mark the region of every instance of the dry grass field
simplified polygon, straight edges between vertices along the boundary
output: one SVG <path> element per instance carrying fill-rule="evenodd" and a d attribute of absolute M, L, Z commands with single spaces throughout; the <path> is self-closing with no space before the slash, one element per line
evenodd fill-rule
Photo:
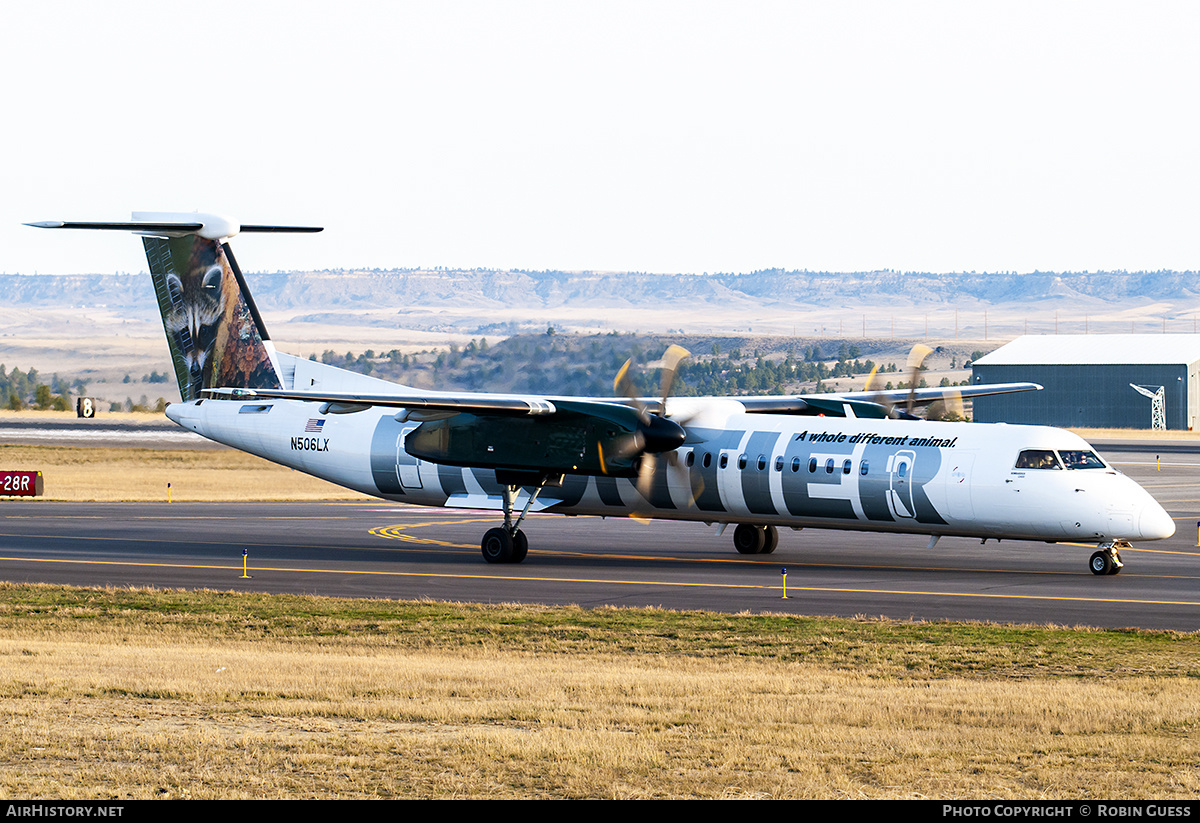
<path fill-rule="evenodd" d="M 1193 635 L 668 612 L 657 610 L 482 606 L 295 597 L 0 585 L 0 793 L 0 797 L 115 798 L 1025 798 L 1198 798 L 1200 637 Z"/>
<path fill-rule="evenodd" d="M 1135 441 L 1156 440 L 1183 441 L 1200 445 L 1200 432 L 1181 430 L 1127 429 L 1103 428 L 1074 428 L 1069 429 L 1088 441 L 1121 440 L 1131 440 Z"/>
<path fill-rule="evenodd" d="M 997 799 L 1200 798 L 1200 635 L 669 612 L 663 611 L 416 603 L 200 592 L 80 589 L 0 584 L 0 798 L 126 799 L 153 798 L 953 798 Z M 175 500 L 354 499 L 356 494 L 232 450 L 101 449 L 0 445 L 0 468 L 44 470 L 47 498 L 65 500 L 162 500 L 171 481 Z"/>
<path fill-rule="evenodd" d="M 44 499 L 64 501 L 166 501 L 169 482 L 172 501 L 326 500 L 367 500 L 366 496 L 245 453 L 225 449 L 89 448 L 48 446 L 0 445 L 0 469 L 44 472 Z"/>

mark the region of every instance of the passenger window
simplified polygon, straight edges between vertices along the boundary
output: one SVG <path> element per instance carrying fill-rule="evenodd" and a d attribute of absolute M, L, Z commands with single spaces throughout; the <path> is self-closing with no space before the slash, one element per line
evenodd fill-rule
<path fill-rule="evenodd" d="M 801 463 L 800 458 L 794 457 L 791 464 L 791 469 L 793 473 L 798 472 L 800 468 Z"/>
<path fill-rule="evenodd" d="M 830 458 L 826 460 L 825 469 L 828 474 L 832 474 L 834 470 L 834 464 L 835 462 L 833 458 Z"/>
<path fill-rule="evenodd" d="M 774 467 L 776 472 L 781 472 L 783 468 L 784 464 L 784 459 L 782 456 L 778 456 L 775 461 Z"/>
<path fill-rule="evenodd" d="M 809 462 L 809 473 L 815 473 L 817 466 L 817 462 L 816 458 L 811 458 Z"/>
<path fill-rule="evenodd" d="M 1015 465 L 1015 469 L 1032 469 L 1036 470 L 1047 469 L 1058 470 L 1062 468 L 1052 450 L 1033 450 L 1021 451 Z"/>
<path fill-rule="evenodd" d="M 849 475 L 852 470 L 852 462 L 850 459 L 846 459 L 843 464 L 842 471 L 844 475 Z"/>
<path fill-rule="evenodd" d="M 757 461 L 757 467 L 759 471 L 763 471 L 766 468 L 767 462 L 765 455 L 759 454 Z"/>
<path fill-rule="evenodd" d="M 711 465 L 712 454 L 707 452 L 703 454 L 702 463 L 703 468 L 709 468 Z"/>
<path fill-rule="evenodd" d="M 722 453 L 719 462 L 719 468 L 723 469 L 727 467 L 728 463 L 728 456 L 726 453 Z"/>
<path fill-rule="evenodd" d="M 694 465 L 695 455 L 694 451 L 689 451 L 686 456 L 685 461 L 686 466 L 690 468 Z"/>
<path fill-rule="evenodd" d="M 739 470 L 744 470 L 746 466 L 747 462 L 747 455 L 743 453 L 739 455 L 737 464 Z"/>
<path fill-rule="evenodd" d="M 868 473 L 869 467 L 868 461 L 864 459 L 860 465 L 860 475 L 865 477 Z"/>

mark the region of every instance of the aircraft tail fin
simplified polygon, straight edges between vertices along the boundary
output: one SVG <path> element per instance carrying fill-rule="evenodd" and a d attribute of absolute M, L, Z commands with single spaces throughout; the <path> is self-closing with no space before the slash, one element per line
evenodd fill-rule
<path fill-rule="evenodd" d="M 316 227 L 240 226 L 217 216 L 193 213 L 134 213 L 132 223 L 88 223 L 52 221 L 28 225 L 46 228 L 71 228 L 132 231 L 143 236 L 143 243 L 181 395 L 185 402 L 201 398 L 203 390 L 224 387 L 237 388 L 284 389 L 281 371 L 262 320 L 227 241 L 238 232 L 315 232 Z"/>

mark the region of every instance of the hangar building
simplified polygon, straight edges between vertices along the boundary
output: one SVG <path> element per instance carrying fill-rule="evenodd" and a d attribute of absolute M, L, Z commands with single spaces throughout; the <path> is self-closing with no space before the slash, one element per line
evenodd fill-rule
<path fill-rule="evenodd" d="M 974 362 L 972 383 L 1034 382 L 1043 386 L 1043 391 L 975 398 L 973 405 L 973 419 L 980 422 L 1001 422 L 1083 427 L 1151 428 L 1152 400 L 1129 386 L 1137 383 L 1153 392 L 1164 386 L 1165 428 L 1192 430 L 1200 423 L 1200 334 L 1131 334 L 1127 335 L 1025 335 Z"/>

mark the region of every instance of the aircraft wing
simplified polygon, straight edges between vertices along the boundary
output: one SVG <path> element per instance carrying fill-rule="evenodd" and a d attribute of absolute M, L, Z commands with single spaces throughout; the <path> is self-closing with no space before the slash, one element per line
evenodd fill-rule
<path fill-rule="evenodd" d="M 405 450 L 413 456 L 443 464 L 551 474 L 574 473 L 637 477 L 640 457 L 670 451 L 684 444 L 686 432 L 680 425 L 664 417 L 645 413 L 625 403 L 575 398 L 546 399 L 534 396 L 437 392 L 418 393 L 400 386 L 395 393 L 305 391 L 268 388 L 223 388 L 202 390 L 208 396 L 233 400 L 285 399 L 321 403 L 321 414 L 353 413 L 373 406 L 403 409 L 395 419 L 423 423 L 405 441 Z M 486 452 L 477 444 L 487 443 Z"/>
<path fill-rule="evenodd" d="M 872 412 L 885 411 L 889 406 L 907 404 L 910 399 L 915 406 L 923 406 L 955 395 L 965 398 L 1029 391 L 1042 390 L 1042 386 L 1035 383 L 1007 383 L 1003 384 L 985 384 L 954 387 L 932 387 L 914 390 L 902 389 L 799 395 L 737 397 L 731 398 L 743 404 L 749 412 L 783 414 L 810 414 L 823 413 L 837 416 L 845 414 L 843 406 L 848 404 L 858 417 L 875 417 L 887 415 Z"/>
<path fill-rule="evenodd" d="M 524 416 L 554 415 L 561 410 L 586 413 L 608 418 L 613 407 L 642 407 L 654 413 L 660 413 L 660 401 L 654 397 L 635 400 L 625 398 L 568 398 L 464 392 L 405 392 L 385 393 L 306 391 L 301 390 L 221 388 L 204 390 L 206 394 L 235 400 L 284 399 L 325 403 L 329 412 L 350 411 L 373 406 L 407 409 L 408 420 L 431 420 L 459 413 Z M 1040 390 L 1042 386 L 1035 383 L 1008 383 L 950 387 L 932 387 L 911 391 L 907 389 L 776 396 L 745 396 L 720 398 L 739 402 L 751 413 L 845 416 L 847 405 L 857 417 L 887 417 L 891 407 L 911 402 L 915 406 L 924 406 L 956 394 L 964 398 Z"/>
<path fill-rule="evenodd" d="M 359 392 L 338 392 L 268 389 L 221 388 L 204 390 L 211 396 L 235 400 L 280 399 L 327 403 L 333 406 L 335 410 L 374 406 L 398 408 L 424 412 L 504 414 L 537 416 L 554 414 L 558 409 L 552 401 L 537 396 L 472 393 L 429 392 L 413 393 L 400 392 L 383 394 Z M 605 408 L 615 404 L 600 402 Z"/>

